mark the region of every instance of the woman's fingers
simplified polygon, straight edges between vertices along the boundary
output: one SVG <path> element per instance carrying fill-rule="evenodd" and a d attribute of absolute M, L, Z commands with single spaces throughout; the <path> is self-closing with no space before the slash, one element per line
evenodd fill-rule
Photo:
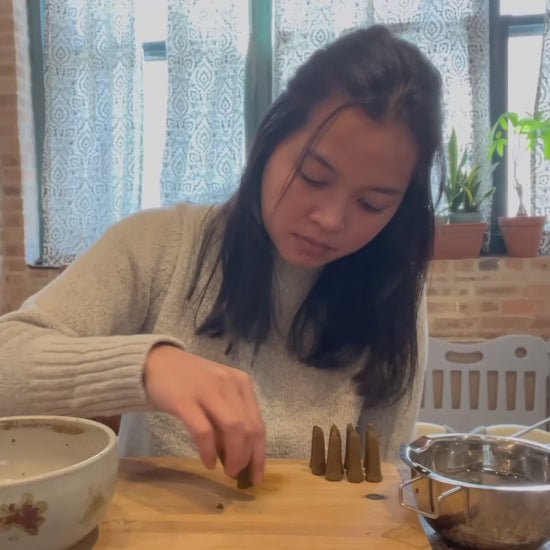
<path fill-rule="evenodd" d="M 156 408 L 178 416 L 186 426 L 193 439 L 202 460 L 208 468 L 213 468 L 218 454 L 223 457 L 225 473 L 235 478 L 245 467 L 250 466 L 252 481 L 256 483 L 262 479 L 265 465 L 265 428 L 249 376 L 242 371 L 213 362 L 168 345 L 161 344 L 150 351 L 145 369 L 144 380 L 149 399 Z"/>
<path fill-rule="evenodd" d="M 265 435 L 264 437 L 255 440 L 253 444 L 251 455 L 251 481 L 254 485 L 259 483 L 264 479 L 266 450 Z"/>
<path fill-rule="evenodd" d="M 200 399 L 200 404 L 213 425 L 218 437 L 218 443 L 224 459 L 223 463 L 226 474 L 232 477 L 236 477 L 240 471 L 246 467 L 250 461 L 251 451 L 250 425 L 249 412 L 239 393 L 234 380 L 230 377 L 219 392 L 213 392 Z"/>
<path fill-rule="evenodd" d="M 214 428 L 210 420 L 201 407 L 197 403 L 192 403 L 176 408 L 176 415 L 184 423 L 192 438 L 195 444 L 200 457 L 205 466 L 210 469 L 214 469 L 216 464 L 217 456 L 216 441 Z"/>
<path fill-rule="evenodd" d="M 250 459 L 251 471 L 251 481 L 256 484 L 262 481 L 264 474 L 265 466 L 266 440 L 265 427 L 252 384 L 250 377 L 246 375 L 241 378 L 239 389 L 246 409 L 249 412 L 251 425 L 250 433 L 251 443 L 251 455 Z"/>

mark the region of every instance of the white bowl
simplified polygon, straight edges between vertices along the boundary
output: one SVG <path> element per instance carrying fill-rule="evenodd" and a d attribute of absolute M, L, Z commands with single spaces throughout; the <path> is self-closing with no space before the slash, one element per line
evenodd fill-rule
<path fill-rule="evenodd" d="M 111 429 L 97 422 L 83 419 L 54 416 L 21 416 L 0 418 L 0 549 L 21 550 L 65 550 L 78 541 L 95 528 L 103 517 L 114 492 L 118 468 L 118 452 L 116 435 Z"/>

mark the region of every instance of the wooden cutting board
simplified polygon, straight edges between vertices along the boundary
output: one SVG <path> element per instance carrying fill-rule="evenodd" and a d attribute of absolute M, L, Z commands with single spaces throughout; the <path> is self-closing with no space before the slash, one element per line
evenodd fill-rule
<path fill-rule="evenodd" d="M 399 474 L 391 464 L 383 464 L 384 481 L 380 483 L 331 482 L 311 474 L 306 461 L 282 459 L 268 460 L 265 481 L 260 485 L 243 491 L 236 488 L 236 482 L 226 477 L 219 467 L 209 472 L 194 458 L 154 458 L 134 459 L 122 458 L 117 489 L 106 518 L 99 528 L 70 550 L 156 550 L 163 549 L 284 550 L 356 550 L 374 549 L 393 550 L 430 549 L 430 545 L 416 515 L 402 508 L 398 501 Z M 377 501 L 365 497 L 374 493 L 385 497 Z"/>

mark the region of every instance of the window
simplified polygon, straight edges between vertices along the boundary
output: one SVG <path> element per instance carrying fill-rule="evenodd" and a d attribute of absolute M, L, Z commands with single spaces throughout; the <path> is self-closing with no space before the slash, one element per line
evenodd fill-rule
<path fill-rule="evenodd" d="M 545 9 L 545 0 L 500 0 L 500 15 L 511 15 L 515 16 L 524 15 L 530 15 L 543 14 Z"/>
<path fill-rule="evenodd" d="M 143 165 L 143 175 L 142 208 L 150 208 L 160 206 L 161 202 L 160 183 L 163 155 L 166 133 L 167 98 L 168 92 L 168 75 L 166 57 L 167 14 L 168 0 L 135 0 L 136 14 L 136 34 L 138 42 L 143 44 L 144 61 L 143 76 L 143 104 L 144 108 L 143 131 L 143 146 L 144 150 Z"/>
<path fill-rule="evenodd" d="M 493 123 L 504 111 L 533 112 L 538 75 L 546 0 L 491 0 L 489 4 L 490 17 L 491 69 L 491 119 Z M 161 205 L 160 185 L 166 135 L 168 80 L 166 49 L 168 0 L 134 0 L 136 9 L 136 34 L 143 48 L 143 84 L 144 114 L 143 143 L 144 151 L 142 209 Z M 246 132 L 248 141 L 271 100 L 272 53 L 271 48 L 271 0 L 248 0 L 251 34 L 249 38 L 255 45 L 256 57 L 252 71 L 256 76 L 253 94 L 247 82 Z M 501 253 L 505 251 L 498 224 L 498 215 L 516 213 L 518 200 L 512 186 L 511 161 L 514 152 L 510 151 L 509 157 L 498 165 L 493 175 L 496 188 L 491 224 L 491 253 Z M 39 106 L 43 86 L 40 56 L 43 8 L 45 0 L 27 0 L 31 33 L 31 53 L 33 60 L 33 84 L 37 133 L 37 159 L 41 158 L 43 123 L 43 107 Z M 520 170 L 528 172 L 530 168 L 529 154 L 524 153 L 519 163 Z M 531 199 L 527 195 L 525 201 L 528 205 Z M 475 0 L 482 3 L 486 0 Z"/>
<path fill-rule="evenodd" d="M 499 0 L 490 4 L 491 44 L 491 116 L 493 123 L 502 112 L 513 111 L 522 114 L 533 112 L 539 72 L 546 0 Z M 497 189 L 495 194 L 491 228 L 493 236 L 492 243 L 492 252 L 499 253 L 504 252 L 504 246 L 498 225 L 498 215 L 515 215 L 518 209 L 519 201 L 513 186 L 513 157 L 517 154 L 519 172 L 530 173 L 530 156 L 521 145 L 519 151 L 506 150 L 505 162 L 499 163 L 494 173 L 494 179 Z M 530 205 L 530 196 L 526 195 L 523 200 L 526 205 Z"/>
<path fill-rule="evenodd" d="M 492 45 L 500 51 L 494 57 L 493 77 L 491 83 L 494 120 L 503 111 L 533 112 L 540 60 L 543 28 L 543 18 L 546 0 L 499 0 L 491 2 L 494 13 L 491 19 L 492 30 L 496 35 Z M 144 44 L 144 184 L 142 208 L 160 206 L 160 182 L 166 127 L 167 75 L 166 52 L 165 48 L 168 0 L 136 0 L 136 22 L 138 39 Z M 502 181 L 495 202 L 495 215 L 514 215 L 518 207 L 518 199 L 513 186 L 513 155 L 518 154 L 518 169 L 522 172 L 530 172 L 529 154 L 521 147 L 519 152 L 511 151 L 495 175 L 498 181 Z M 530 204 L 530 196 L 526 194 L 525 203 Z"/>
<path fill-rule="evenodd" d="M 138 42 L 143 48 L 143 104 L 144 108 L 143 131 L 143 177 L 142 208 L 156 207 L 161 205 L 161 177 L 166 149 L 166 137 L 168 106 L 168 66 L 166 50 L 168 15 L 168 0 L 134 0 L 136 21 L 136 35 Z M 265 0 L 256 0 L 250 5 L 246 2 L 238 2 L 236 18 L 240 22 L 234 30 L 237 35 L 237 48 L 245 57 L 250 39 L 256 39 L 256 34 L 249 36 L 249 17 L 254 18 L 258 27 L 264 31 L 265 21 L 269 21 L 265 13 Z M 246 124 L 252 133 L 258 117 L 255 113 L 264 110 L 267 105 L 263 105 L 261 100 L 254 103 L 255 96 L 249 94 L 248 98 L 253 105 L 246 111 Z M 205 34 L 212 32 L 210 18 L 201 19 L 199 12 L 208 9 L 199 4 L 192 22 Z M 243 148 L 238 170 L 242 168 L 245 152 Z M 209 52 L 204 52 L 205 58 Z"/>
<path fill-rule="evenodd" d="M 535 104 L 537 83 L 539 70 L 542 44 L 542 33 L 531 35 L 515 35 L 511 34 L 508 40 L 508 67 L 507 90 L 508 96 L 507 109 L 519 113 L 531 113 Z M 530 173 L 530 155 L 522 145 L 519 150 L 511 152 L 507 159 L 507 187 L 506 192 L 508 199 L 507 215 L 512 216 L 516 214 L 520 202 L 513 187 L 513 155 L 518 155 L 518 170 L 522 173 Z M 524 201 L 526 205 L 530 204 L 530 187 L 526 185 Z"/>

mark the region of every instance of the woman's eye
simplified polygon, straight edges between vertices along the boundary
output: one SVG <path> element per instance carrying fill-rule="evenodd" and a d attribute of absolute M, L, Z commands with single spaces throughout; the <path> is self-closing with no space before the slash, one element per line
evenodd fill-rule
<path fill-rule="evenodd" d="M 305 181 L 312 186 L 317 187 L 321 187 L 327 184 L 324 180 L 320 180 L 309 176 L 302 170 L 300 170 L 300 174 L 301 176 L 304 180 Z"/>
<path fill-rule="evenodd" d="M 362 199 L 359 199 L 359 203 L 360 205 L 365 211 L 377 213 L 381 213 L 384 209 L 376 207 L 366 201 Z"/>

